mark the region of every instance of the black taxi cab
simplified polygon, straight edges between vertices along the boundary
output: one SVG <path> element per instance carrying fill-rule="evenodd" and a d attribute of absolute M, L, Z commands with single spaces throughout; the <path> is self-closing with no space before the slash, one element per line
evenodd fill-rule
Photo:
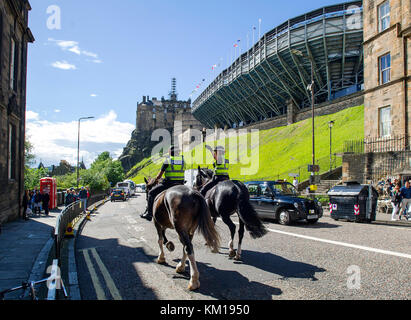
<path fill-rule="evenodd" d="M 305 220 L 309 223 L 316 223 L 323 215 L 323 210 L 321 205 L 319 202 L 298 196 L 298 193 L 295 187 L 290 183 L 283 180 L 278 180 L 276 181 L 253 181 L 245 183 L 249 191 L 250 197 L 250 201 L 258 215 L 262 219 L 270 219 L 275 220 L 284 225 L 289 225 L 298 220 Z"/>

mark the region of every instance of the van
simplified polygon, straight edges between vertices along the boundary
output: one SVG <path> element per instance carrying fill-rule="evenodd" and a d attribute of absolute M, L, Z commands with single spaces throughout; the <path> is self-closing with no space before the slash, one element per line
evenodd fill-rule
<path fill-rule="evenodd" d="M 124 182 L 119 182 L 116 184 L 116 188 L 123 188 L 127 191 L 128 197 L 132 197 L 134 194 L 134 188 L 133 188 L 131 183 L 126 181 Z"/>

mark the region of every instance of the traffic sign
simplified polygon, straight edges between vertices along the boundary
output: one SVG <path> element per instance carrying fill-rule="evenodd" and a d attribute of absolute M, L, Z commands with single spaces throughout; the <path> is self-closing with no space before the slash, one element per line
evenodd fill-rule
<path fill-rule="evenodd" d="M 308 165 L 308 172 L 319 172 L 320 170 L 320 169 L 319 165 Z"/>

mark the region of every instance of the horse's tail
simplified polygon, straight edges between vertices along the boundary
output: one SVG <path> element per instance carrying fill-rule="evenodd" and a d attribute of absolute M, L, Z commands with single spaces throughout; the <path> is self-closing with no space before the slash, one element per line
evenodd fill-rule
<path fill-rule="evenodd" d="M 250 203 L 248 199 L 239 199 L 238 209 L 238 213 L 240 218 L 245 225 L 246 230 L 248 231 L 253 239 L 260 238 L 268 232 L 258 217 L 256 212 Z"/>
<path fill-rule="evenodd" d="M 218 252 L 220 245 L 220 237 L 218 233 L 212 220 L 210 212 L 206 201 L 202 195 L 198 192 L 194 192 L 194 196 L 198 201 L 199 208 L 198 221 L 198 227 L 199 231 L 203 236 L 206 241 L 208 247 L 214 252 Z"/>

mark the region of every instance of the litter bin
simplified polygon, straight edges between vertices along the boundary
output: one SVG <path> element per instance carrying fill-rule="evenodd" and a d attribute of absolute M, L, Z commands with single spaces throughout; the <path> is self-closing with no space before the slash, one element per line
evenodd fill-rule
<path fill-rule="evenodd" d="M 346 219 L 350 221 L 361 222 L 368 222 L 375 221 L 378 197 L 378 193 L 376 189 L 370 185 L 362 185 L 357 182 L 349 182 L 344 185 L 339 185 L 334 187 L 328 191 L 328 194 L 330 201 L 329 205 L 331 218 L 335 220 L 342 219 Z"/>

